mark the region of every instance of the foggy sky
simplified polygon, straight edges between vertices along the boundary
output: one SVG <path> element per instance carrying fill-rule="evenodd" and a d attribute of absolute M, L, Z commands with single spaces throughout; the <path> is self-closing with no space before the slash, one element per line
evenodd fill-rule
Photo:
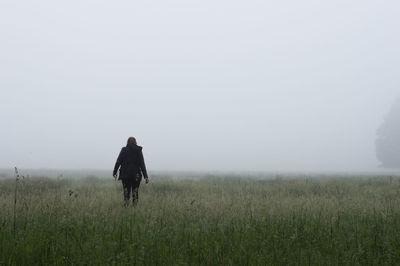
<path fill-rule="evenodd" d="M 377 129 L 399 94 L 400 84 L 400 34 L 399 1 L 338 0 L 330 1 L 203 0 L 121 1 L 28 1 L 2 0 L 0 4 L 0 168 L 80 168 L 111 169 L 120 150 L 129 136 L 135 136 L 142 147 L 149 170 L 253 171 L 368 171 L 376 169 L 379 164 L 375 155 L 374 144 Z"/>

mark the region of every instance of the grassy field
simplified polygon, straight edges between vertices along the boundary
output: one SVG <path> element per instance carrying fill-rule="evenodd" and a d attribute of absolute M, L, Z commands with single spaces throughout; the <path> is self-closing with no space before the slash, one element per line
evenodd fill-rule
<path fill-rule="evenodd" d="M 167 265 L 353 265 L 400 264 L 400 179 L 384 177 L 378 178 L 304 178 L 263 180 L 232 177 L 213 177 L 177 180 L 159 177 L 147 185 L 142 183 L 139 194 L 139 205 L 135 208 L 123 208 L 121 184 L 109 179 L 100 179 L 92 177 L 78 180 L 35 178 L 22 179 L 18 181 L 16 204 L 15 199 L 15 179 L 0 180 L 0 265 L 81 265 L 85 264 L 108 265 Z"/>

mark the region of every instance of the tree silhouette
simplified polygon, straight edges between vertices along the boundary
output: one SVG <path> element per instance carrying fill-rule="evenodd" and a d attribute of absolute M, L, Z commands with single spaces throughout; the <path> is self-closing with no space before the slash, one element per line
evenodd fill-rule
<path fill-rule="evenodd" d="M 378 159 L 382 164 L 381 166 L 387 168 L 400 168 L 400 98 L 394 104 L 385 118 L 383 123 L 377 131 L 376 148 L 376 155 Z"/>

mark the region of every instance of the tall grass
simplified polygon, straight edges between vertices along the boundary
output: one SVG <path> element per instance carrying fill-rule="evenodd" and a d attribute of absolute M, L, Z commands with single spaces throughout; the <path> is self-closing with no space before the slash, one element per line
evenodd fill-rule
<path fill-rule="evenodd" d="M 396 178 L 340 179 L 292 179 L 260 180 L 223 177 L 192 180 L 176 180 L 160 178 L 147 185 L 142 184 L 137 208 L 123 208 L 122 187 L 114 181 L 92 178 L 81 180 L 33 178 L 23 180 L 18 187 L 18 202 L 16 206 L 15 237 L 13 231 L 13 180 L 0 181 L 0 264 L 13 265 L 41 264 L 48 265 L 94 264 L 217 265 L 303 265 L 308 264 L 349 265 L 400 264 L 400 180 Z"/>

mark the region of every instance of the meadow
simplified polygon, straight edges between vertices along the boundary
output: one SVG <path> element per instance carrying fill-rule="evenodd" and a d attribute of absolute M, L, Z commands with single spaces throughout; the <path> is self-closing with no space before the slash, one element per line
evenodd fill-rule
<path fill-rule="evenodd" d="M 147 185 L 142 182 L 139 193 L 139 203 L 136 208 L 123 206 L 121 184 L 112 179 L 89 177 L 81 179 L 33 177 L 16 180 L 12 178 L 0 179 L 0 265 L 391 265 L 400 264 L 400 177 L 333 177 L 329 178 L 311 177 L 286 178 L 282 177 L 269 179 L 220 176 L 175 179 L 170 177 L 157 176 Z"/>

